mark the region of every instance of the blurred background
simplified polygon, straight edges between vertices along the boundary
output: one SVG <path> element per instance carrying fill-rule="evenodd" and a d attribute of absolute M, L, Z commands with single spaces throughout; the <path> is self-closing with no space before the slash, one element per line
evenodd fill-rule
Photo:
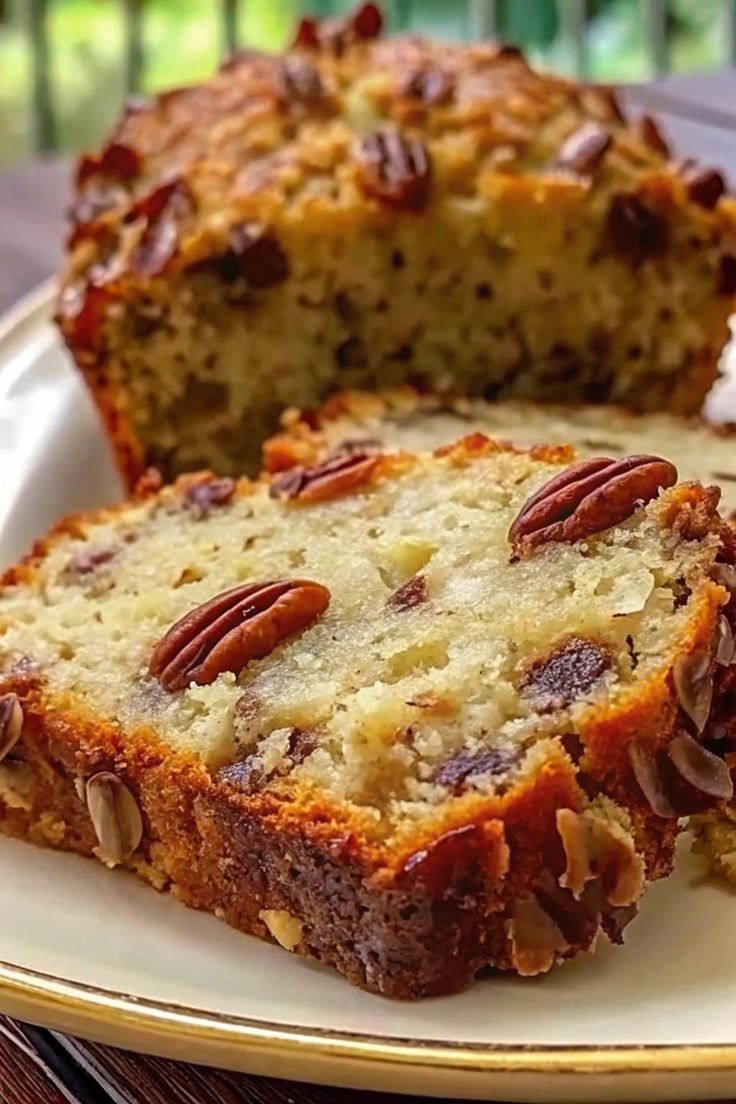
<path fill-rule="evenodd" d="M 354 6 L 356 1 L 300 0 L 0 0 L 0 167 L 23 161 L 37 153 L 66 152 L 95 145 L 114 119 L 125 97 L 199 79 L 211 72 L 221 57 L 240 44 L 275 49 L 285 45 L 300 14 L 334 15 Z M 736 0 L 388 0 L 384 5 L 392 29 L 412 29 L 459 38 L 495 35 L 524 47 L 532 60 L 569 73 L 607 81 L 633 82 L 659 75 L 721 69 L 736 61 Z"/>

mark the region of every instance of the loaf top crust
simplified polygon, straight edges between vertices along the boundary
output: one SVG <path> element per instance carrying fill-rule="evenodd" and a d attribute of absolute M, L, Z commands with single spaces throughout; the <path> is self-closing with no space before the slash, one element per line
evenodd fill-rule
<path fill-rule="evenodd" d="M 582 456 L 606 455 L 616 458 L 633 453 L 653 453 L 667 457 L 676 465 L 681 480 L 698 480 L 705 485 L 721 486 L 720 512 L 725 516 L 736 514 L 736 427 L 732 424 L 712 424 L 701 418 L 662 414 L 637 414 L 614 405 L 557 404 L 505 401 L 491 403 L 482 399 L 422 392 L 408 386 L 378 393 L 351 391 L 337 393 L 317 410 L 289 409 L 281 417 L 281 431 L 265 442 L 263 454 L 266 469 L 275 473 L 301 463 L 313 463 L 341 450 L 356 448 L 417 451 L 432 450 L 473 432 L 506 439 L 524 448 L 544 442 L 570 445 Z"/>
<path fill-rule="evenodd" d="M 492 43 L 444 43 L 415 37 L 381 37 L 381 15 L 369 4 L 343 21 L 321 24 L 304 20 L 292 49 L 280 56 L 244 49 L 207 82 L 159 94 L 153 101 L 131 105 L 101 153 L 81 159 L 71 220 L 70 257 L 60 309 L 61 322 L 77 318 L 80 279 L 113 293 L 206 265 L 234 266 L 257 288 L 282 280 L 290 263 L 279 237 L 295 227 L 318 237 L 396 218 L 412 218 L 438 204 L 453 210 L 462 226 L 463 212 L 492 211 L 500 205 L 575 207 L 608 228 L 601 241 L 634 263 L 659 247 L 664 222 L 693 222 L 695 234 L 731 239 L 736 225 L 735 208 L 718 171 L 671 159 L 666 143 L 652 119 L 626 120 L 613 92 L 533 70 L 517 49 Z M 724 278 L 729 288 L 736 278 L 736 260 Z"/>
<path fill-rule="evenodd" d="M 282 494 L 288 484 L 234 483 L 203 474 L 148 492 L 131 504 L 68 520 L 23 563 L 6 574 L 0 598 L 0 690 L 22 692 L 25 709 L 41 711 L 46 731 L 104 732 L 108 744 L 125 732 L 126 745 L 177 755 L 227 779 L 260 804 L 275 800 L 293 816 L 314 805 L 347 822 L 377 846 L 393 846 L 481 809 L 502 815 L 515 790 L 544 772 L 575 771 L 583 748 L 587 770 L 631 781 L 631 744 L 654 750 L 671 735 L 684 692 L 672 675 L 675 664 L 697 658 L 700 683 L 711 678 L 727 589 L 713 576 L 733 540 L 716 512 L 717 492 L 689 483 L 668 488 L 623 521 L 580 539 L 510 547 L 509 526 L 531 494 L 571 466 L 571 450 L 545 448 L 524 452 L 477 435 L 432 456 L 374 456 L 357 481 L 312 500 Z M 220 666 L 209 681 L 176 687 L 152 667 L 155 647 L 176 621 L 231 588 L 282 579 L 310 582 L 329 591 L 329 602 L 241 666 Z"/>

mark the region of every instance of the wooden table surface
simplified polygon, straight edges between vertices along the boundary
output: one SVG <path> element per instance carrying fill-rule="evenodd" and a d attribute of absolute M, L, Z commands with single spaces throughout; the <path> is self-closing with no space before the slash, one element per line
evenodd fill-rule
<path fill-rule="evenodd" d="M 390 1104 L 402 1099 L 392 1094 L 347 1091 L 229 1073 L 146 1057 L 76 1040 L 0 1017 L 0 1104 L 238 1104 Z M 70 174 L 70 163 L 60 160 L 32 164 L 0 175 L 0 312 L 57 269 L 61 253 L 62 224 Z M 659 115 L 681 154 L 693 156 L 723 168 L 736 184 L 736 70 L 704 76 L 672 78 L 626 91 L 630 105 Z"/>

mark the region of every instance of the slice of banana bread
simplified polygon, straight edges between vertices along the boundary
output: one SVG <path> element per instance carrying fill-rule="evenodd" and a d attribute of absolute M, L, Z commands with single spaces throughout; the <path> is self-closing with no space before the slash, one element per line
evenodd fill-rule
<path fill-rule="evenodd" d="M 612 92 L 531 70 L 517 49 L 491 44 L 436 43 L 414 37 L 380 39 L 381 13 L 370 3 L 340 24 L 303 22 L 292 50 L 281 57 L 246 50 L 203 86 L 173 90 L 128 111 L 101 153 L 80 161 L 69 253 L 57 314 L 66 340 L 95 394 L 126 474 L 135 476 L 145 456 L 168 474 L 203 466 L 238 475 L 257 461 L 261 441 L 286 405 L 312 406 L 336 387 L 389 387 L 419 379 L 436 389 L 538 400 L 619 401 L 640 409 L 696 413 L 713 381 L 736 291 L 736 207 L 717 171 L 673 159 L 651 119 L 625 120 Z"/>
<path fill-rule="evenodd" d="M 736 434 L 732 425 L 714 425 L 696 417 L 687 418 L 663 414 L 638 415 L 616 406 L 540 404 L 508 401 L 491 404 L 483 400 L 429 394 L 407 387 L 381 393 L 346 392 L 336 395 L 317 411 L 288 410 L 281 418 L 282 430 L 264 443 L 264 464 L 272 473 L 357 448 L 365 450 L 431 450 L 476 431 L 526 447 L 544 442 L 571 444 L 582 457 L 604 453 L 617 458 L 629 453 L 648 452 L 665 455 L 676 465 L 681 479 L 721 486 L 720 511 L 725 515 L 736 513 Z"/>
<path fill-rule="evenodd" d="M 159 490 L 152 480 L 130 504 L 67 520 L 4 578 L 0 598 L 0 828 L 9 833 L 126 866 L 192 905 L 214 911 L 233 925 L 333 965 L 355 983 L 391 996 L 414 997 L 459 989 L 485 964 L 532 975 L 593 946 L 601 929 L 618 943 L 647 882 L 669 873 L 679 815 L 720 804 L 733 793 L 727 769 L 703 743 L 718 712 L 730 627 L 719 573 L 734 556 L 731 533 L 716 511 L 718 491 L 676 482 L 671 464 L 652 456 L 575 461 L 569 448 L 518 451 L 476 434 L 434 456 L 355 453 L 254 484 L 201 474 Z"/>

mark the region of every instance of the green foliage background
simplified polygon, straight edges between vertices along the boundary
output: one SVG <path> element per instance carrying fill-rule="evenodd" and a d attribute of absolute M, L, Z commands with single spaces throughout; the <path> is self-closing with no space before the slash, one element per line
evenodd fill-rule
<path fill-rule="evenodd" d="M 122 6 L 117 0 L 52 0 L 50 22 L 51 76 L 61 149 L 74 150 L 95 144 L 117 114 L 124 96 L 124 33 Z M 145 92 L 201 78 L 213 70 L 221 53 L 222 40 L 218 0 L 144 0 L 146 70 L 144 86 Z M 29 12 L 28 0 L 0 0 L 0 165 L 23 159 L 34 152 Z M 640 0 L 592 0 L 588 42 L 590 76 L 611 81 L 645 79 L 649 71 Z M 672 0 L 670 6 L 671 68 L 678 71 L 713 68 L 725 61 L 721 0 Z M 573 52 L 563 36 L 555 0 L 502 0 L 499 7 L 502 36 L 525 47 L 534 60 L 565 71 L 573 66 Z M 385 5 L 393 27 L 411 26 L 432 33 L 463 37 L 472 36 L 465 0 L 392 0 Z M 287 39 L 300 6 L 299 0 L 244 0 L 238 28 L 240 41 L 265 48 L 279 48 Z M 318 13 L 353 6 L 327 0 L 307 0 L 303 7 Z"/>

